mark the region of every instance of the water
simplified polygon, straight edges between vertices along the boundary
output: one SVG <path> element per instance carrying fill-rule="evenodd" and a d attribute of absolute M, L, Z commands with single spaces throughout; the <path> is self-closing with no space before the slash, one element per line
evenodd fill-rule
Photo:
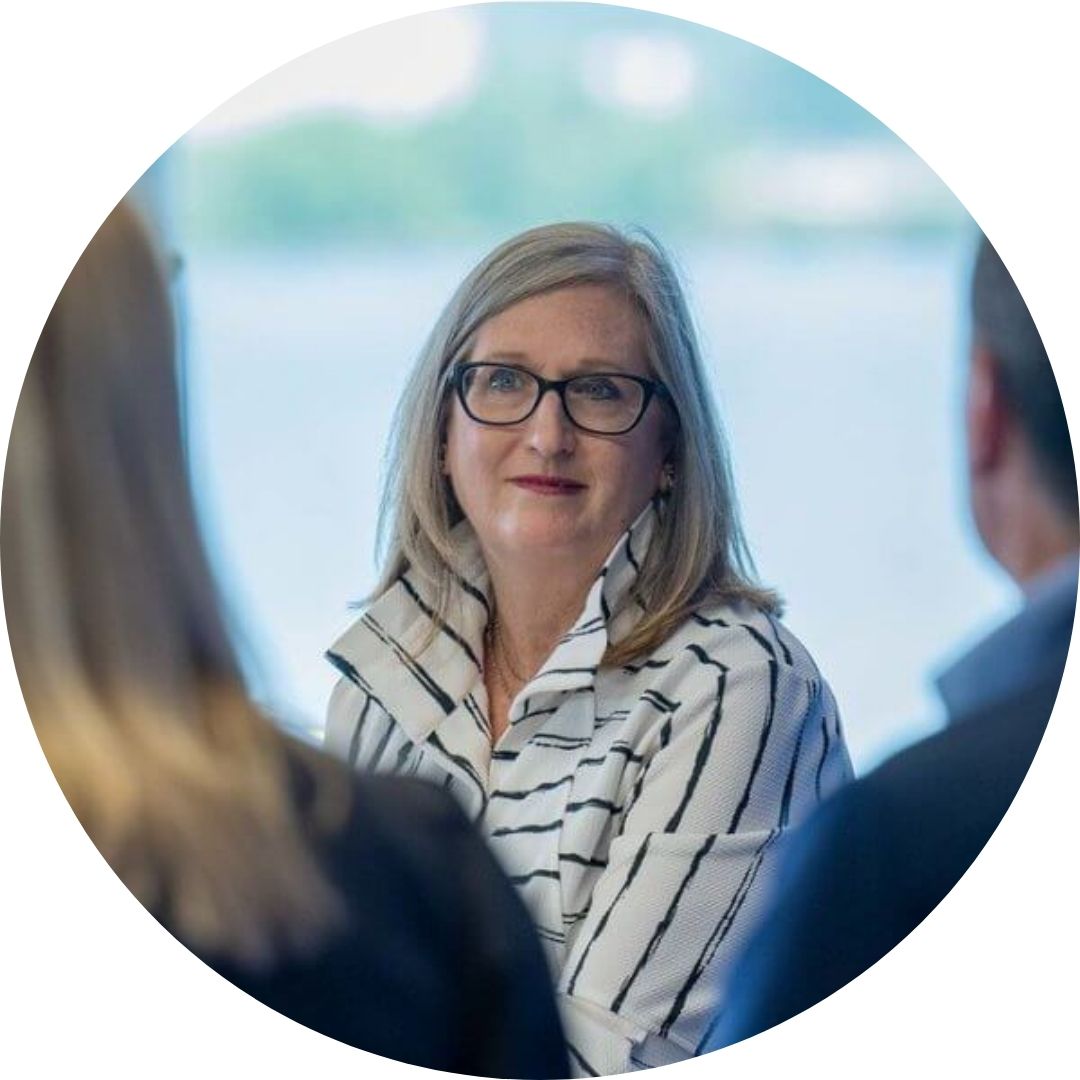
<path fill-rule="evenodd" d="M 940 722 L 929 673 L 1010 606 L 1012 592 L 980 551 L 964 511 L 961 421 L 967 245 L 939 244 L 690 250 L 682 258 L 716 390 L 729 431 L 746 527 L 762 578 L 786 596 L 789 626 L 808 644 L 838 696 L 856 766 L 863 769 Z M 196 485 L 214 560 L 252 652 L 256 691 L 291 724 L 316 731 L 335 675 L 321 653 L 354 616 L 346 607 L 375 582 L 374 539 L 382 455 L 396 400 L 418 348 L 445 299 L 480 249 L 366 256 L 190 257 L 187 271 L 189 425 Z"/>

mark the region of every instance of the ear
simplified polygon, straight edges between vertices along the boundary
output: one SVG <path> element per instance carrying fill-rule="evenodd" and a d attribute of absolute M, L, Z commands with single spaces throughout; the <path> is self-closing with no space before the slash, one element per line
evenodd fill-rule
<path fill-rule="evenodd" d="M 976 341 L 972 346 L 966 405 L 966 425 L 969 468 L 973 476 L 983 475 L 996 469 L 1004 456 L 1008 426 L 1008 414 L 1000 376 L 993 355 L 982 345 Z"/>

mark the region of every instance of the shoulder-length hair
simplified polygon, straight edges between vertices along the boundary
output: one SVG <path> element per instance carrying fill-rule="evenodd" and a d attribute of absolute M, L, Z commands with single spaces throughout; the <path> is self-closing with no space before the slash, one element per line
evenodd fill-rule
<path fill-rule="evenodd" d="M 135 209 L 123 202 L 109 216 L 74 267 L 46 322 L 32 357 L 14 418 L 3 484 L 0 541 L 3 593 L 16 668 L 36 732 L 60 786 L 93 842 L 132 892 L 192 948 L 254 965 L 315 944 L 338 920 L 342 903 L 309 847 L 312 825 L 342 815 L 343 801 L 320 763 L 285 738 L 249 702 L 197 527 L 180 429 L 174 323 L 163 266 Z M 293 794 L 297 758 L 316 783 L 315 809 L 302 815 Z"/>
<path fill-rule="evenodd" d="M 616 666 L 650 653 L 703 601 L 748 602 L 771 612 L 780 611 L 777 595 L 755 583 L 753 567 L 739 519 L 726 440 L 705 378 L 696 332 L 673 262 L 657 240 L 642 230 L 629 235 L 609 226 L 590 223 L 559 223 L 531 229 L 505 242 L 481 261 L 457 288 L 426 341 L 397 409 L 389 449 L 379 528 L 384 568 L 372 599 L 386 590 L 409 568 L 433 586 L 436 616 L 446 618 L 453 577 L 459 572 L 450 533 L 462 516 L 440 466 L 449 408 L 448 378 L 457 364 L 467 361 L 480 324 L 516 303 L 538 294 L 580 284 L 604 284 L 623 292 L 642 318 L 651 373 L 669 388 L 676 416 L 669 459 L 676 476 L 639 577 L 637 592 L 646 612 L 628 636 L 609 647 L 604 662 Z"/>

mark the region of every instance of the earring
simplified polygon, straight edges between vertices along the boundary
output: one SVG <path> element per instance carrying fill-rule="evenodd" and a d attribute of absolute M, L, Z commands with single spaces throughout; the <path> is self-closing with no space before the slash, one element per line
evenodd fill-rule
<path fill-rule="evenodd" d="M 659 489 L 659 493 L 666 496 L 670 494 L 675 485 L 675 471 L 674 466 L 670 463 L 666 463 L 663 467 L 660 480 Z"/>

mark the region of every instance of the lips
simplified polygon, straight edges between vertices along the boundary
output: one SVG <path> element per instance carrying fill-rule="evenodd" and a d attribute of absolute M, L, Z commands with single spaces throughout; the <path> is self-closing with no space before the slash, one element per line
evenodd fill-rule
<path fill-rule="evenodd" d="M 538 494 L 553 495 L 568 495 L 586 490 L 586 485 L 568 478 L 552 476 L 532 475 L 514 477 L 511 481 L 514 485 Z"/>

